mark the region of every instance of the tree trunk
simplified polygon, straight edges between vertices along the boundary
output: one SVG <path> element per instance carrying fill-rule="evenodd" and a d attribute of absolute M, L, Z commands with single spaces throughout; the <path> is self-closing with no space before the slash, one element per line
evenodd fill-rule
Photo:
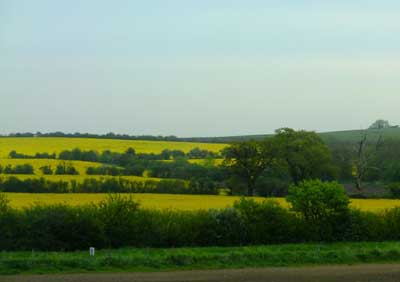
<path fill-rule="evenodd" d="M 360 193 L 363 189 L 362 188 L 362 182 L 361 178 L 359 178 L 357 177 L 355 182 L 356 186 L 356 188 Z"/>
<path fill-rule="evenodd" d="M 252 196 L 250 197 L 254 196 L 255 184 L 253 181 L 250 181 L 248 184 L 248 196 Z"/>

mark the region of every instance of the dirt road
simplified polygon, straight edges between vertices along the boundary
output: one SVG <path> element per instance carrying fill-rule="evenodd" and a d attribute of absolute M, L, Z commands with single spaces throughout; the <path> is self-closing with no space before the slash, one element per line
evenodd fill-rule
<path fill-rule="evenodd" d="M 152 273 L 113 273 L 81 274 L 26 276 L 0 276 L 0 282 L 151 282 L 232 282 L 318 282 L 400 282 L 400 264 L 394 264 L 378 265 L 339 266 L 329 266 L 286 268 L 272 268 L 227 270 L 197 271 L 166 272 Z"/>

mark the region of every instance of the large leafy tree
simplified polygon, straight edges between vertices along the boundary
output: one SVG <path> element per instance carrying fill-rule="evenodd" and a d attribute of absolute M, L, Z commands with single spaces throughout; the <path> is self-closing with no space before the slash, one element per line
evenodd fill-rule
<path fill-rule="evenodd" d="M 286 165 L 292 181 L 297 185 L 302 181 L 308 179 L 316 179 L 331 180 L 335 174 L 335 169 L 332 163 L 332 158 L 330 150 L 319 136 L 315 132 L 305 131 L 304 130 L 298 131 L 288 128 L 277 129 L 276 134 L 273 138 L 275 146 L 278 150 L 279 157 Z"/>
<path fill-rule="evenodd" d="M 390 121 L 380 119 L 378 120 L 377 120 L 368 128 L 371 129 L 381 129 L 390 128 L 391 126 L 389 122 Z"/>
<path fill-rule="evenodd" d="M 242 179 L 247 184 L 247 193 L 249 196 L 253 196 L 257 180 L 266 170 L 272 167 L 275 157 L 275 149 L 272 140 L 266 140 L 261 142 L 253 141 L 242 142 L 233 144 L 224 150 L 223 154 L 225 155 L 224 165 L 229 168 L 234 175 Z"/>

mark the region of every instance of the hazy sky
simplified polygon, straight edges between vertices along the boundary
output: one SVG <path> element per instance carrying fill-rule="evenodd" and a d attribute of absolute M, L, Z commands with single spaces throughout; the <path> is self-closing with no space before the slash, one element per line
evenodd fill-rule
<path fill-rule="evenodd" d="M 327 1 L 283 0 L 279 1 L 189 0 L 104 1 L 74 0 L 63 1 L 47 0 L 0 0 L 0 133 L 27 131 L 53 131 L 105 133 L 111 131 L 119 133 L 190 136 L 216 136 L 267 133 L 284 126 L 321 131 L 344 129 L 359 129 L 379 118 L 388 119 L 394 123 L 400 123 L 400 1 L 376 0 L 343 0 Z"/>

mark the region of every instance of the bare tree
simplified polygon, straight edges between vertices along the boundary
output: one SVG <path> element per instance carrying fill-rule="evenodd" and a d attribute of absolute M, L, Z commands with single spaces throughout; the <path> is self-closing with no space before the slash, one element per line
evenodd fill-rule
<path fill-rule="evenodd" d="M 354 163 L 354 177 L 356 188 L 359 192 L 363 190 L 363 181 L 368 171 L 373 169 L 377 170 L 378 168 L 371 165 L 373 159 L 376 155 L 377 152 L 383 143 L 383 139 L 381 133 L 374 144 L 370 146 L 367 132 L 366 130 L 363 135 L 356 145 L 356 153 Z"/>

